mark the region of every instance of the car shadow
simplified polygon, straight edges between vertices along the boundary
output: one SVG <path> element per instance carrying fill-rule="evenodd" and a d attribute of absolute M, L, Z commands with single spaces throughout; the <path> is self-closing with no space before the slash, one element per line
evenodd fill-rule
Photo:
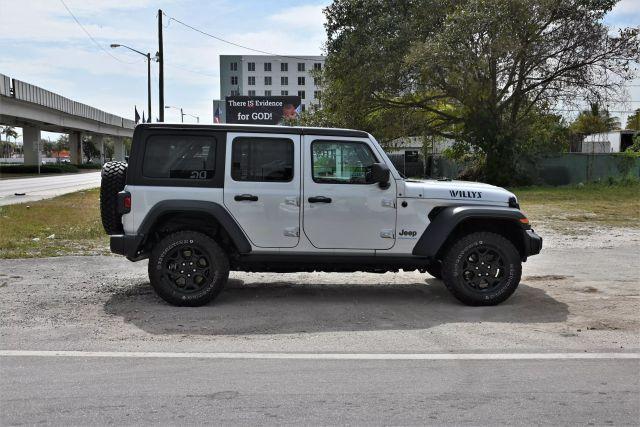
<path fill-rule="evenodd" d="M 556 300 L 540 289 L 521 283 L 515 294 L 503 304 L 491 307 L 467 307 L 454 299 L 439 280 L 427 278 L 426 282 L 389 285 L 363 284 L 330 284 L 282 282 L 264 284 L 260 283 L 245 284 L 241 280 L 231 279 L 225 289 L 214 302 L 206 306 L 194 308 L 171 306 L 157 297 L 147 281 L 135 284 L 112 295 L 103 307 L 106 313 L 117 316 L 151 334 L 234 335 L 279 334 L 311 332 L 397 330 L 425 329 L 448 323 L 473 322 L 540 323 L 566 321 L 569 311 L 567 305 Z"/>

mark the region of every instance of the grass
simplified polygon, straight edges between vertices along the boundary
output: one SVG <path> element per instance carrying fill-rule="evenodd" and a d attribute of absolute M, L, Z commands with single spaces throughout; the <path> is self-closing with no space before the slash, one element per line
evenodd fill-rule
<path fill-rule="evenodd" d="M 102 229 L 99 212 L 99 189 L 92 189 L 46 200 L 0 207 L 0 258 L 25 258 L 108 253 L 108 237 Z"/>
<path fill-rule="evenodd" d="M 0 258 L 26 258 L 71 255 L 88 255 L 109 253 L 107 236 L 102 228 L 99 213 L 99 189 L 70 194 L 42 201 L 0 207 Z M 511 189 L 518 197 L 523 209 L 531 219 L 535 227 L 536 223 L 544 223 L 561 232 L 571 233 L 573 223 L 640 228 L 640 183 L 625 185 L 590 184 L 580 187 L 528 187 Z"/>
<path fill-rule="evenodd" d="M 531 218 L 532 222 L 546 222 L 552 225 L 560 225 L 562 229 L 567 229 L 567 223 L 576 222 L 617 227 L 629 227 L 636 228 L 640 227 L 640 182 L 631 182 L 626 184 L 590 184 L 582 186 L 548 187 L 527 187 L 511 189 L 517 196 L 522 209 Z"/>

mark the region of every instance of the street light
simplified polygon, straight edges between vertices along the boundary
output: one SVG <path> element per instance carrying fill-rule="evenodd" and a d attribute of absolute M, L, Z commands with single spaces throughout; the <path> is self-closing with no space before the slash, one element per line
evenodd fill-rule
<path fill-rule="evenodd" d="M 184 112 L 182 107 L 178 107 L 166 105 L 165 108 L 166 109 L 172 108 L 180 110 L 181 118 L 181 122 L 184 123 L 184 116 L 186 115 L 191 117 L 196 118 L 198 124 L 199 122 L 199 116 L 196 116 L 188 113 L 184 113 Z"/>
<path fill-rule="evenodd" d="M 151 61 L 151 57 L 150 53 L 146 53 L 146 54 L 142 52 L 125 45 L 119 44 L 111 44 L 110 47 L 115 48 L 122 47 L 130 50 L 143 56 L 147 59 L 148 69 L 148 82 L 147 86 L 148 92 L 148 113 L 149 121 L 151 121 L 152 114 L 151 109 L 151 67 L 150 63 Z"/>

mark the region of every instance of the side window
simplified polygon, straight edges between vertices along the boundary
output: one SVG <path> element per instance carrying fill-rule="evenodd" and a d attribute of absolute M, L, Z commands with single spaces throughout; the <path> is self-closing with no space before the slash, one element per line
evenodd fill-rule
<path fill-rule="evenodd" d="M 232 145 L 231 176 L 234 181 L 282 182 L 290 182 L 293 178 L 294 156 L 294 144 L 290 139 L 272 138 L 239 137 L 234 139 Z"/>
<path fill-rule="evenodd" d="M 216 139 L 212 136 L 168 135 L 156 135 L 148 138 L 146 142 L 142 170 L 143 176 L 149 178 L 187 179 L 192 180 L 208 180 L 213 178 L 215 170 Z"/>
<path fill-rule="evenodd" d="M 370 169 L 372 164 L 378 162 L 369 146 L 362 142 L 348 142 L 314 141 L 311 146 L 312 154 L 312 172 L 313 180 L 318 183 L 366 184 L 367 184 L 366 176 Z"/>

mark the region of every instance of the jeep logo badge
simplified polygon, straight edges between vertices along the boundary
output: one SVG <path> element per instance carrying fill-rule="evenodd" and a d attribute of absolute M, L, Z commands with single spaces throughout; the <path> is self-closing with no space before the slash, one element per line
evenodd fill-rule
<path fill-rule="evenodd" d="M 417 231 L 410 230 L 406 230 L 402 229 L 398 234 L 400 238 L 415 238 L 417 235 Z"/>

